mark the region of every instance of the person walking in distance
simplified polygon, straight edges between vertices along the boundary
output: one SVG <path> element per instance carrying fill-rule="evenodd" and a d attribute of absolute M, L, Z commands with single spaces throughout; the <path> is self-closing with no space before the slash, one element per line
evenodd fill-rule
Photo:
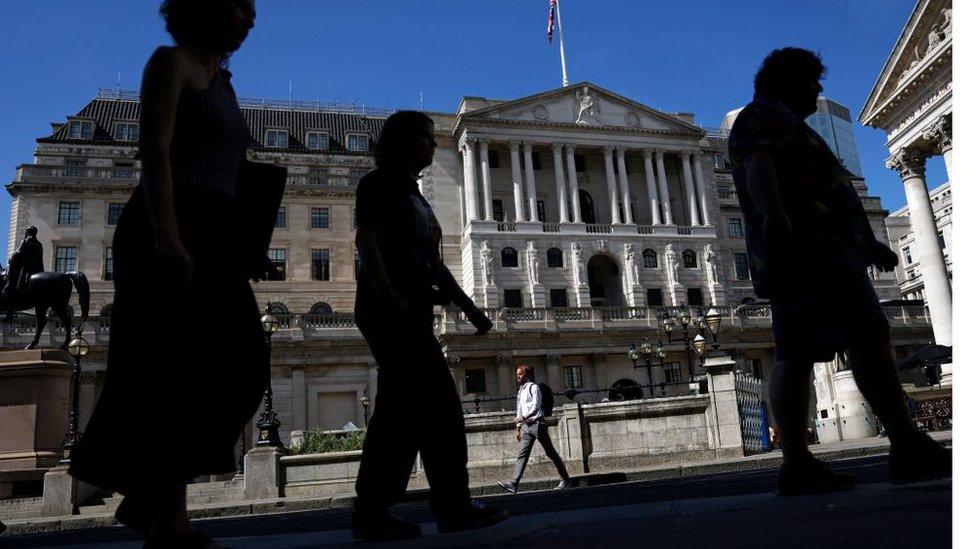
<path fill-rule="evenodd" d="M 519 483 L 523 475 L 534 444 L 538 440 L 548 457 L 553 463 L 561 479 L 556 489 L 564 489 L 570 485 L 570 478 L 563 462 L 555 448 L 549 435 L 543 399 L 543 389 L 535 383 L 533 367 L 522 365 L 516 369 L 516 377 L 519 387 L 517 402 L 517 417 L 515 418 L 516 438 L 520 445 L 511 481 L 497 483 L 510 493 L 517 493 Z"/>
<path fill-rule="evenodd" d="M 838 353 L 847 352 L 857 386 L 883 424 L 891 442 L 890 473 L 892 481 L 907 482 L 951 475 L 951 453 L 916 428 L 909 415 L 895 367 L 888 322 L 866 271 L 870 265 L 889 273 L 898 264 L 898 256 L 876 238 L 851 181 L 852 177 L 821 137 L 803 121 L 816 110 L 825 68 L 817 54 L 795 47 L 770 52 L 755 77 L 755 98 L 739 114 L 730 132 L 729 145 L 734 180 L 744 216 L 751 275 L 756 295 L 770 299 L 775 349 L 775 364 L 770 386 L 771 405 L 780 431 L 784 460 L 778 479 L 778 492 L 783 495 L 814 493 L 852 488 L 858 480 L 852 475 L 835 473 L 811 454 L 806 444 L 811 371 L 815 362 L 832 361 Z"/>
<path fill-rule="evenodd" d="M 376 169 L 362 178 L 356 193 L 356 245 L 362 260 L 357 286 L 355 319 L 378 365 L 376 405 L 367 430 L 357 481 L 352 526 L 355 537 L 366 540 L 389 540 L 421 536 L 420 527 L 391 516 L 388 508 L 403 496 L 419 450 L 431 491 L 431 505 L 441 533 L 489 526 L 507 518 L 505 510 L 489 508 L 470 498 L 467 469 L 467 443 L 460 400 L 441 347 L 433 332 L 433 304 L 456 304 L 482 335 L 492 328 L 492 323 L 461 288 L 440 257 L 441 229 L 433 210 L 418 188 L 419 173 L 432 163 L 436 145 L 433 120 L 417 111 L 397 111 L 385 121 L 375 148 Z"/>

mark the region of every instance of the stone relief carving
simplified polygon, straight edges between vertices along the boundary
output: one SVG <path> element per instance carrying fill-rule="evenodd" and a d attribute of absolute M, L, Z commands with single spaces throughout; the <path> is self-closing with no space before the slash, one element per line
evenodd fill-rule
<path fill-rule="evenodd" d="M 633 245 L 631 244 L 625 244 L 625 255 L 627 267 L 630 274 L 631 282 L 632 285 L 636 286 L 640 285 L 640 264 L 638 260 L 638 256 Z"/>
<path fill-rule="evenodd" d="M 585 268 L 583 262 L 581 245 L 577 242 L 571 242 L 571 250 L 574 272 L 575 282 L 578 287 L 583 287 L 587 286 L 587 280 Z"/>
<path fill-rule="evenodd" d="M 911 177 L 923 177 L 925 173 L 925 167 L 926 155 L 917 149 L 911 148 L 903 148 L 896 152 L 886 160 L 885 165 L 888 169 L 897 170 L 904 180 Z"/>
<path fill-rule="evenodd" d="M 946 8 L 941 11 L 942 19 L 932 25 L 925 41 L 918 43 L 914 48 L 914 58 L 907 69 L 902 72 L 899 81 L 904 81 L 924 59 L 926 57 L 937 49 L 939 45 L 951 39 L 952 8 Z"/>
<path fill-rule="evenodd" d="M 718 270 L 718 259 L 717 255 L 713 249 L 711 244 L 706 244 L 704 248 L 703 257 L 705 262 L 707 279 L 711 287 L 720 282 Z"/>
<path fill-rule="evenodd" d="M 482 243 L 480 251 L 485 284 L 487 286 L 494 285 L 493 266 L 493 251 L 486 240 Z"/>
<path fill-rule="evenodd" d="M 640 118 L 638 114 L 632 110 L 631 110 L 626 113 L 624 120 L 626 125 L 630 127 L 637 128 L 641 127 L 641 122 Z"/>
<path fill-rule="evenodd" d="M 597 250 L 601 252 L 606 252 L 607 248 L 607 243 L 605 239 L 601 239 L 597 241 Z"/>
<path fill-rule="evenodd" d="M 582 90 L 577 90 L 576 97 L 578 106 L 576 124 L 599 124 L 600 106 L 596 96 L 591 93 L 588 86 L 584 86 Z"/>
<path fill-rule="evenodd" d="M 922 136 L 925 140 L 933 142 L 938 148 L 941 153 L 952 148 L 952 120 L 951 115 L 942 115 L 939 119 L 923 132 Z"/>
<path fill-rule="evenodd" d="M 539 121 L 545 121 L 549 119 L 549 112 L 545 106 L 541 105 L 536 105 L 532 110 L 532 114 L 535 119 Z"/>
<path fill-rule="evenodd" d="M 676 251 L 674 244 L 667 244 L 665 251 L 665 263 L 667 270 L 668 278 L 671 285 L 679 284 L 678 280 L 679 257 Z"/>
<path fill-rule="evenodd" d="M 538 251 L 531 240 L 527 245 L 527 251 L 526 249 L 528 273 L 532 284 L 540 284 L 540 273 Z"/>

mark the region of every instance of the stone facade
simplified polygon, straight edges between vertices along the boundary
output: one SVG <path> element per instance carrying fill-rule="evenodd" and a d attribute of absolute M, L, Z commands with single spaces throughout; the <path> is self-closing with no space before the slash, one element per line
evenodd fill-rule
<path fill-rule="evenodd" d="M 896 270 L 896 274 L 902 299 L 922 302 L 926 302 L 926 295 L 919 258 L 920 244 L 915 238 L 908 206 L 905 206 L 894 212 L 886 219 L 889 247 L 900 255 L 900 262 Z M 929 194 L 930 203 L 935 216 L 936 228 L 938 239 L 950 280 L 952 276 L 952 195 L 950 183 L 946 182 L 932 190 Z"/>

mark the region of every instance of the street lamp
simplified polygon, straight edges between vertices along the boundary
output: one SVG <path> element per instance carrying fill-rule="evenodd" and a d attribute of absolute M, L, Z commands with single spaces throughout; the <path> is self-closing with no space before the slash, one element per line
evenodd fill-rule
<path fill-rule="evenodd" d="M 656 358 L 659 365 L 663 368 L 666 351 L 660 339 L 656 347 L 646 338 L 639 346 L 632 342 L 627 354 L 633 364 L 634 369 L 639 368 L 638 360 L 643 357 L 644 361 L 643 367 L 647 369 L 648 385 L 651 391 L 653 397 L 652 358 Z"/>
<path fill-rule="evenodd" d="M 72 371 L 72 400 L 67 434 L 61 444 L 62 452 L 62 457 L 58 464 L 65 465 L 70 464 L 71 452 L 76 445 L 79 437 L 78 418 L 79 414 L 78 407 L 80 386 L 81 358 L 89 353 L 91 347 L 86 340 L 79 336 L 69 342 L 67 350 L 74 360 L 74 365 Z"/>
<path fill-rule="evenodd" d="M 365 388 L 359 400 L 364 410 L 364 427 L 368 429 L 369 414 L 370 398 Z"/>
<path fill-rule="evenodd" d="M 283 447 L 278 431 L 280 423 L 273 408 L 273 394 L 271 384 L 271 372 L 269 363 L 268 376 L 264 398 L 264 409 L 259 418 L 257 425 L 259 432 L 256 446 L 264 446 Z M 269 302 L 266 309 L 266 313 L 260 318 L 270 356 L 272 346 L 271 341 L 273 335 L 278 331 L 280 323 L 276 316 L 271 313 L 271 306 Z"/>

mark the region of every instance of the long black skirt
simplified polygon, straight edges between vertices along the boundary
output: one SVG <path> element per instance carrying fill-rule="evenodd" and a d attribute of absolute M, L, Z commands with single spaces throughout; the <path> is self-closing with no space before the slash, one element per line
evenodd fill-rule
<path fill-rule="evenodd" d="M 196 476 L 229 472 L 236 468 L 235 446 L 245 423 L 255 414 L 267 379 L 270 365 L 253 290 L 239 268 L 241 244 L 235 234 L 241 222 L 235 200 L 223 194 L 204 190 L 174 189 L 175 207 L 181 238 L 194 261 L 193 281 L 188 288 L 166 289 L 158 278 L 152 232 L 143 191 L 139 186 L 122 211 L 113 242 L 115 288 L 105 386 L 82 437 L 71 458 L 71 472 L 76 478 L 122 494 L 190 480 Z"/>

